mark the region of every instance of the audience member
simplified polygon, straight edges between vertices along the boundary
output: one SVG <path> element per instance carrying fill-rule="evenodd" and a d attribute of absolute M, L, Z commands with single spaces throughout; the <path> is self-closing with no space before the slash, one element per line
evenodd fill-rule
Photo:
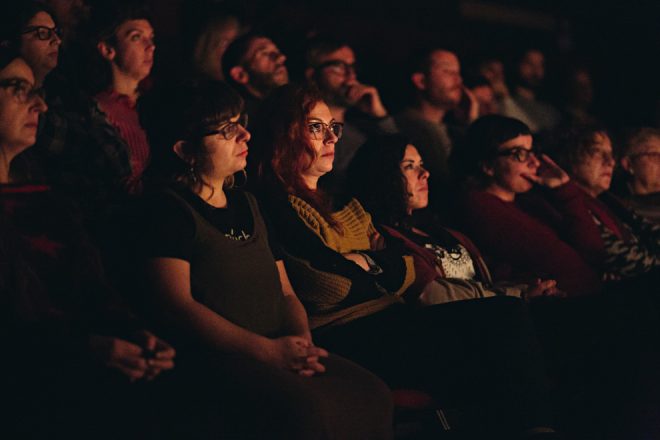
<path fill-rule="evenodd" d="M 318 87 L 324 100 L 328 105 L 335 120 L 344 124 L 342 139 L 337 142 L 333 170 L 330 176 L 333 181 L 332 186 L 340 193 L 346 178 L 345 174 L 352 159 L 362 144 L 371 136 L 382 133 L 393 133 L 397 131 L 396 124 L 382 103 L 378 90 L 372 86 L 361 83 L 357 77 L 357 62 L 353 49 L 347 44 L 343 42 L 319 38 L 310 42 L 306 54 L 307 67 L 305 73 L 306 78 Z"/>
<path fill-rule="evenodd" d="M 225 423 L 223 437 L 240 438 L 391 438 L 391 398 L 385 385 L 365 370 L 314 345 L 305 312 L 290 283 L 283 262 L 271 252 L 267 231 L 254 197 L 248 193 L 232 188 L 235 174 L 245 168 L 250 134 L 245 127 L 243 102 L 237 92 L 222 82 L 210 82 L 197 88 L 181 88 L 164 111 L 170 112 L 173 155 L 178 156 L 175 177 L 168 189 L 152 198 L 145 209 L 147 218 L 141 238 L 149 283 L 148 310 L 178 345 L 180 370 L 187 374 L 182 388 L 186 400 L 206 402 L 210 406 L 221 406 L 217 416 Z"/>
<path fill-rule="evenodd" d="M 3 345 L 7 362 L 3 363 L 3 391 L 12 404 L 1 433 L 13 438 L 41 438 L 66 436 L 70 438 L 144 438 L 157 406 L 145 391 L 155 392 L 129 383 L 143 378 L 150 380 L 173 367 L 174 350 L 166 343 L 142 328 L 140 323 L 119 305 L 103 276 L 98 255 L 87 239 L 75 211 L 67 200 L 54 194 L 47 186 L 37 185 L 11 171 L 18 154 L 32 145 L 36 139 L 38 116 L 47 109 L 28 63 L 10 50 L 0 48 L 0 253 L 0 295 L 3 305 Z"/>
<path fill-rule="evenodd" d="M 496 115 L 479 118 L 468 130 L 464 149 L 457 151 L 456 165 L 460 167 L 457 171 L 465 181 L 467 192 L 460 201 L 462 215 L 461 224 L 484 252 L 496 280 L 511 280 L 526 281 L 538 278 L 558 280 L 557 287 L 571 295 L 594 293 L 600 289 L 600 275 L 574 247 L 582 244 L 587 250 L 594 234 L 583 234 L 593 230 L 593 221 L 583 207 L 581 191 L 570 179 L 568 175 L 545 155 L 539 155 L 533 147 L 533 139 L 529 128 L 519 120 Z M 519 196 L 530 191 L 535 185 L 545 188 L 555 203 L 553 207 L 536 197 L 531 200 Z"/>
<path fill-rule="evenodd" d="M 589 70 L 585 67 L 575 67 L 570 69 L 564 81 L 564 94 L 563 98 L 564 104 L 563 111 L 564 121 L 567 126 L 580 126 L 593 125 L 598 123 L 597 119 L 592 113 L 592 106 L 594 95 L 594 90 L 592 78 Z"/>
<path fill-rule="evenodd" d="M 328 107 L 313 89 L 287 85 L 274 92 L 264 106 L 263 126 L 258 133 L 263 143 L 270 146 L 263 165 L 264 204 L 277 239 L 286 256 L 285 263 L 297 291 L 310 315 L 310 323 L 317 339 L 377 373 L 393 386 L 416 386 L 429 391 L 441 402 L 466 409 L 466 402 L 471 401 L 488 413 L 482 403 L 490 402 L 498 417 L 484 417 L 478 429 L 484 436 L 525 431 L 526 438 L 553 433 L 545 406 L 543 377 L 521 301 L 516 298 L 491 298 L 418 308 L 401 304 L 401 295 L 414 280 L 412 261 L 394 241 L 386 242 L 374 227 L 370 216 L 355 198 L 335 211 L 331 202 L 318 187 L 318 179 L 332 169 L 334 146 L 341 134 L 341 125 L 335 121 Z M 494 402 L 506 403 L 506 414 L 495 409 L 504 407 Z M 503 379 L 524 375 L 524 381 Z M 493 368 L 481 369 L 485 362 Z"/>
<path fill-rule="evenodd" d="M 206 78 L 216 80 L 225 80 L 222 65 L 222 58 L 229 45 L 238 37 L 241 30 L 241 24 L 237 16 L 229 10 L 215 6 L 201 7 L 198 3 L 193 4 L 182 4 L 182 7 L 187 7 L 187 19 L 184 23 L 184 51 L 191 64 L 193 74 Z"/>
<path fill-rule="evenodd" d="M 626 185 L 623 191 L 625 200 L 639 215 L 660 224 L 660 130 L 652 128 L 641 128 L 633 132 L 627 139 L 623 147 L 620 163 L 627 176 Z"/>
<path fill-rule="evenodd" d="M 583 254 L 589 255 L 589 259 L 597 269 L 604 274 L 605 279 L 617 279 L 634 278 L 656 270 L 660 265 L 660 226 L 644 220 L 625 208 L 608 192 L 611 183 L 615 162 L 611 140 L 607 132 L 599 127 L 574 128 L 559 139 L 555 153 L 560 164 L 566 169 L 582 192 L 584 207 L 593 220 L 591 232 L 584 227 L 581 232 L 582 237 L 590 235 L 589 240 L 581 240 L 590 247 L 582 249 Z"/>
<path fill-rule="evenodd" d="M 447 160 L 455 143 L 454 136 L 445 120 L 446 115 L 458 106 L 464 94 L 464 90 L 458 57 L 450 51 L 435 47 L 420 52 L 411 63 L 409 67 L 411 73 L 410 77 L 415 93 L 415 103 L 396 117 L 397 124 L 403 133 L 410 137 L 414 145 L 418 146 L 429 171 L 434 175 L 439 184 L 446 180 L 448 173 Z M 468 123 L 478 116 L 478 109 L 476 105 L 470 106 Z"/>
<path fill-rule="evenodd" d="M 138 99 L 141 94 L 140 85 L 149 75 L 153 66 L 155 49 L 154 32 L 150 22 L 148 10 L 140 3 L 125 1 L 117 3 L 95 5 L 92 14 L 93 41 L 102 60 L 107 78 L 101 86 L 101 91 L 94 96 L 99 108 L 127 146 L 131 172 L 126 185 L 130 193 L 140 193 L 142 185 L 141 178 L 149 160 L 150 150 L 145 131 L 141 125 L 137 108 Z"/>
<path fill-rule="evenodd" d="M 256 116 L 261 102 L 277 87 L 288 83 L 289 79 L 287 67 L 285 65 L 286 57 L 268 37 L 255 33 L 249 33 L 234 40 L 227 48 L 222 58 L 222 67 L 225 77 L 229 84 L 236 87 L 245 101 L 247 114 L 251 117 Z"/>
<path fill-rule="evenodd" d="M 541 100 L 539 94 L 545 78 L 545 55 L 537 49 L 531 49 L 524 52 L 515 65 L 514 78 L 514 84 L 512 98 L 517 106 L 506 106 L 502 108 L 502 115 L 518 119 L 527 125 L 533 133 L 551 130 L 559 124 L 560 116 L 557 110 L 550 104 Z"/>

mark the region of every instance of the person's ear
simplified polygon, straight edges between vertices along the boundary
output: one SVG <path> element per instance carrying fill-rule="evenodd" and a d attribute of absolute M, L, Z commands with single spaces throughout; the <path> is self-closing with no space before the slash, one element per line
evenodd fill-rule
<path fill-rule="evenodd" d="M 182 160 L 187 163 L 191 162 L 188 156 L 185 152 L 186 141 L 180 140 L 173 145 L 173 150 L 176 155 Z"/>
<path fill-rule="evenodd" d="M 116 55 L 116 50 L 111 46 L 107 43 L 103 41 L 102 41 L 97 44 L 97 49 L 101 56 L 106 60 L 110 62 L 111 62 L 115 59 Z"/>
<path fill-rule="evenodd" d="M 620 161 L 622 169 L 631 175 L 634 175 L 634 171 L 632 165 L 632 163 L 629 156 L 624 156 Z"/>
<path fill-rule="evenodd" d="M 249 81 L 249 75 L 247 71 L 241 66 L 235 66 L 230 69 L 229 74 L 232 79 L 237 83 L 243 85 L 247 84 Z"/>
<path fill-rule="evenodd" d="M 495 172 L 494 168 L 492 164 L 487 162 L 482 162 L 480 165 L 481 171 L 486 175 L 492 178 L 495 174 Z"/>
<path fill-rule="evenodd" d="M 416 72 L 411 75 L 411 80 L 415 88 L 416 89 L 422 91 L 426 89 L 426 75 L 420 72 Z"/>

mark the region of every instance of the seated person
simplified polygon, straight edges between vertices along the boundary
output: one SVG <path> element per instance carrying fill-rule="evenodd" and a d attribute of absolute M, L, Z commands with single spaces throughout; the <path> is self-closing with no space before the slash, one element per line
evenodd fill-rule
<path fill-rule="evenodd" d="M 555 279 L 559 288 L 570 296 L 597 293 L 601 287 L 601 274 L 590 264 L 599 257 L 588 254 L 594 240 L 600 243 L 600 237 L 594 229 L 591 217 L 584 208 L 582 192 L 571 180 L 569 176 L 548 157 L 537 153 L 533 146 L 533 139 L 529 128 L 519 120 L 490 114 L 475 121 L 468 130 L 465 144 L 452 160 L 456 165 L 454 171 L 465 187 L 466 195 L 459 203 L 460 228 L 465 230 L 484 253 L 496 280 Z M 521 197 L 532 190 L 535 185 L 545 190 L 554 203 L 546 203 L 545 199 Z"/>
<path fill-rule="evenodd" d="M 98 255 L 90 244 L 69 202 L 53 194 L 47 186 L 36 185 L 22 177 L 13 166 L 16 157 L 35 142 L 39 115 L 47 109 L 35 83 L 34 74 L 26 62 L 10 49 L 0 47 L 0 157 L 0 225 L 0 297 L 3 303 L 3 345 L 7 362 L 3 362 L 3 389 L 12 403 L 9 420 L 0 430 L 10 438 L 43 438 L 64 436 L 74 438 L 144 438 L 149 421 L 154 415 L 155 401 L 147 394 L 156 390 L 129 384 L 140 379 L 152 379 L 173 367 L 174 351 L 168 344 L 142 328 L 141 324 L 116 301 L 103 276 Z M 97 432 L 100 425 L 104 426 L 104 432 Z"/>
<path fill-rule="evenodd" d="M 365 207 L 385 233 L 404 240 L 406 248 L 415 258 L 416 282 L 407 291 L 405 296 L 422 304 L 430 304 L 507 294 L 531 299 L 537 296 L 550 296 L 559 294 L 554 280 L 534 280 L 533 285 L 493 285 L 489 272 L 478 250 L 468 238 L 456 231 L 445 229 L 437 223 L 426 227 L 414 223 L 413 211 L 428 207 L 430 173 L 424 168 L 423 160 L 416 148 L 402 135 L 387 135 L 368 141 L 358 153 L 349 171 L 350 187 L 353 194 Z"/>
<path fill-rule="evenodd" d="M 196 87 L 181 87 L 164 112 L 171 119 L 161 128 L 170 136 L 172 148 L 170 166 L 159 175 L 174 175 L 169 188 L 153 195 L 147 204 L 142 247 L 149 283 L 147 301 L 150 312 L 176 344 L 179 355 L 178 370 L 188 373 L 182 390 L 189 390 L 186 399 L 221 406 L 219 414 L 226 422 L 224 437 L 305 439 L 326 438 L 390 438 L 392 407 L 388 390 L 381 381 L 365 370 L 316 346 L 312 339 L 305 311 L 292 288 L 282 261 L 272 255 L 264 222 L 254 196 L 233 188 L 234 174 L 245 168 L 250 134 L 246 128 L 243 99 L 223 82 L 210 82 Z"/>
<path fill-rule="evenodd" d="M 149 75 L 153 66 L 155 49 L 154 34 L 147 9 L 138 2 L 130 2 L 124 0 L 105 4 L 100 3 L 92 9 L 91 24 L 92 33 L 90 41 L 97 49 L 96 61 L 99 71 L 94 79 L 99 83 L 94 98 L 118 137 L 125 143 L 126 149 L 123 153 L 128 155 L 131 173 L 123 184 L 129 193 L 138 194 L 142 188 L 142 175 L 149 162 L 150 148 L 146 133 L 141 124 L 137 106 L 141 95 L 143 82 Z"/>
<path fill-rule="evenodd" d="M 498 297 L 418 308 L 402 304 L 401 296 L 415 279 L 411 256 L 405 256 L 402 246 L 394 242 L 385 243 L 371 221 L 371 217 L 357 200 L 352 199 L 342 206 L 333 207 L 332 203 L 317 186 L 319 178 L 332 169 L 335 143 L 342 133 L 342 125 L 334 120 L 328 107 L 315 89 L 291 85 L 278 89 L 264 103 L 262 125 L 255 130 L 265 154 L 261 165 L 263 202 L 273 231 L 282 247 L 288 273 L 310 316 L 315 338 L 380 375 L 392 386 L 411 386 L 424 389 L 445 404 L 467 408 L 468 402 L 487 412 L 486 406 L 498 413 L 498 422 L 472 421 L 471 428 L 484 431 L 486 437 L 496 432 L 521 433 L 530 436 L 543 432 L 552 432 L 545 406 L 543 370 L 538 358 L 533 335 L 529 328 L 522 301 L 516 298 Z M 506 406 L 507 415 L 494 410 Z M 485 364 L 493 366 L 487 370 L 476 366 Z"/>
<path fill-rule="evenodd" d="M 604 129 L 597 127 L 581 127 L 567 132 L 557 144 L 555 152 L 557 160 L 565 168 L 581 190 L 586 208 L 591 215 L 596 229 L 602 239 L 591 241 L 593 248 L 590 253 L 601 257 L 598 266 L 604 274 L 604 278 L 616 280 L 636 277 L 657 270 L 660 265 L 660 226 L 643 219 L 624 207 L 609 192 L 615 165 L 611 139 Z M 630 156 L 627 161 L 632 164 Z"/>
<path fill-rule="evenodd" d="M 90 97 L 83 91 L 75 77 L 70 77 L 71 71 L 64 72 L 57 68 L 61 56 L 61 33 L 52 13 L 43 3 L 31 0 L 17 2 L 2 18 L 12 25 L 2 26 L 1 44 L 18 51 L 34 72 L 37 86 L 44 89 L 49 111 L 40 118 L 37 140 L 34 146 L 20 155 L 14 163 L 15 171 L 28 164 L 30 168 L 21 171 L 33 180 L 43 180 L 60 192 L 75 200 L 82 211 L 85 223 L 93 230 L 109 204 L 123 198 L 125 182 L 131 172 L 126 145 L 116 134 Z"/>
<path fill-rule="evenodd" d="M 626 203 L 640 215 L 656 223 L 660 223 L 660 130 L 652 128 L 642 128 L 636 130 L 626 139 L 621 156 L 620 163 L 627 177 L 626 186 L 622 192 Z"/>

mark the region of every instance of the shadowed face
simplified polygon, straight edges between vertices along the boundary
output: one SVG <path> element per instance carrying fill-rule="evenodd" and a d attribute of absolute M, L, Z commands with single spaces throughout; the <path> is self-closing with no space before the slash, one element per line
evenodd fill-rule
<path fill-rule="evenodd" d="M 41 97 L 34 93 L 34 76 L 28 64 L 22 58 L 16 58 L 0 71 L 0 147 L 5 157 L 13 157 L 35 143 L 39 118 L 39 114 L 46 111 L 47 107 Z"/>
<path fill-rule="evenodd" d="M 412 145 L 407 145 L 405 151 L 404 156 L 400 163 L 401 172 L 405 180 L 408 197 L 407 202 L 407 209 L 409 214 L 418 209 L 422 209 L 428 206 L 428 180 L 430 173 L 424 168 L 422 159 L 417 149 Z"/>

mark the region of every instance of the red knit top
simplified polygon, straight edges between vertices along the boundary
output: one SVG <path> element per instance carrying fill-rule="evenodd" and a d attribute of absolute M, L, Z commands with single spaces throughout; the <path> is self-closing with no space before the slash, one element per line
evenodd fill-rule
<path fill-rule="evenodd" d="M 548 214 L 542 216 L 522 208 L 519 202 L 507 202 L 483 191 L 473 191 L 467 194 L 463 211 L 463 221 L 462 225 L 485 255 L 495 280 L 517 279 L 526 282 L 531 278 L 556 279 L 559 287 L 570 295 L 590 294 L 599 291 L 601 283 L 597 270 L 588 263 L 584 253 L 575 248 L 576 243 L 573 239 L 578 236 L 583 241 L 595 240 L 591 245 L 583 242 L 578 246 L 587 249 L 602 248 L 600 237 L 593 234 L 593 220 L 587 217 L 580 221 L 574 221 L 586 216 L 569 208 L 579 201 L 574 198 L 574 188 L 568 187 L 561 189 L 572 194 L 563 194 L 556 199 L 568 202 L 564 206 L 567 211 L 574 211 L 570 227 L 563 230 L 553 223 L 552 215 Z M 585 228 L 575 227 L 583 224 Z M 562 217 L 566 218 L 566 211 Z"/>
<path fill-rule="evenodd" d="M 111 90 L 99 93 L 95 98 L 97 100 L 99 107 L 105 114 L 111 125 L 115 127 L 121 137 L 127 143 L 131 169 L 131 176 L 127 184 L 128 192 L 134 192 L 139 191 L 141 176 L 149 162 L 150 150 L 146 133 L 140 124 L 139 117 L 136 107 L 136 102 L 127 96 Z"/>

